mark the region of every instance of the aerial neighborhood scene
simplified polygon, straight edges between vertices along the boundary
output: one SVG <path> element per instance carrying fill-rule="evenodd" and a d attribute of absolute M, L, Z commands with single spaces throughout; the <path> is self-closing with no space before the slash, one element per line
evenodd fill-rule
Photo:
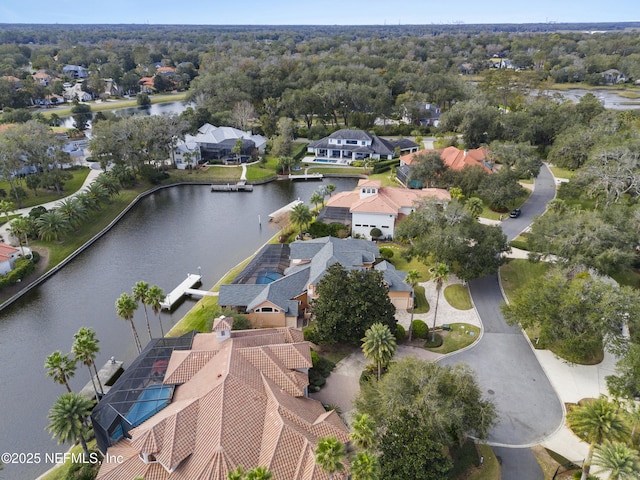
<path fill-rule="evenodd" d="M 0 479 L 17 480 L 627 480 L 640 479 L 640 6 L 629 0 L 610 5 L 594 1 L 538 2 L 460 0 L 457 4 L 350 0 L 343 2 L 246 1 L 241 5 L 196 0 L 184 6 L 162 0 L 144 5 L 117 0 L 100 6 L 36 0 L 0 8 Z"/>

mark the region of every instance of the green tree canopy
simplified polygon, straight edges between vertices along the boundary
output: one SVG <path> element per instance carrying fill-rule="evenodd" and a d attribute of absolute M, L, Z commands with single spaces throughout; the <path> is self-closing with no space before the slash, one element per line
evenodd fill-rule
<path fill-rule="evenodd" d="M 396 351 L 396 345 L 395 336 L 392 334 L 387 325 L 380 323 L 375 323 L 365 332 L 365 336 L 362 339 L 362 349 L 365 357 L 376 365 L 378 381 L 380 379 L 383 368 L 388 365 Z"/>
<path fill-rule="evenodd" d="M 336 262 L 328 268 L 326 274 L 318 283 L 316 290 L 318 298 L 312 302 L 312 308 L 314 320 L 311 325 L 315 342 L 324 344 L 344 343 L 359 345 L 367 329 L 375 323 L 380 323 L 389 327 L 390 332 L 394 335 L 396 330 L 395 309 L 388 296 L 388 287 L 384 284 L 382 273 L 373 269 L 367 270 L 348 270 Z"/>

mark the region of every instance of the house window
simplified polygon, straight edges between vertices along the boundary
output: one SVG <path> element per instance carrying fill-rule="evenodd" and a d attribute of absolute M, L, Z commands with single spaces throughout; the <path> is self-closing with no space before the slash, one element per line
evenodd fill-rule
<path fill-rule="evenodd" d="M 387 229 L 390 227 L 388 226 L 384 226 L 384 225 L 380 228 Z"/>
<path fill-rule="evenodd" d="M 346 144 L 351 145 L 357 145 L 357 141 L 355 140 L 346 140 Z"/>
<path fill-rule="evenodd" d="M 361 145 L 366 145 L 366 143 L 367 142 L 363 141 L 362 140 Z"/>
<path fill-rule="evenodd" d="M 341 144 L 341 140 L 337 140 L 337 144 Z"/>
<path fill-rule="evenodd" d="M 255 310 L 258 312 L 267 313 L 271 313 L 278 310 L 275 310 L 271 307 L 263 307 Z"/>

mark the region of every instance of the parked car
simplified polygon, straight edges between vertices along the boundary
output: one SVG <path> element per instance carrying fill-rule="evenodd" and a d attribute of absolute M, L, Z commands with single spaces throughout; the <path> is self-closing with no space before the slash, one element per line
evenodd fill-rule
<path fill-rule="evenodd" d="M 509 216 L 512 218 L 516 218 L 520 216 L 521 214 L 521 209 L 517 208 L 512 211 L 511 212 Z"/>

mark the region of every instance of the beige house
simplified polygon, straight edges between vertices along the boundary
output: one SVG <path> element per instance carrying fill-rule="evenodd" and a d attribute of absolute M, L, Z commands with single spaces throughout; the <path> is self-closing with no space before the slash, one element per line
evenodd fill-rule
<path fill-rule="evenodd" d="M 312 366 L 309 344 L 303 340 L 302 332 L 291 328 L 232 331 L 232 318 L 221 317 L 215 320 L 213 332 L 196 334 L 189 349 L 174 349 L 163 373 L 163 379 L 153 378 L 161 386 L 175 386 L 172 397 L 166 406 L 113 443 L 103 453 L 120 460 L 102 464 L 96 480 L 117 480 L 139 478 L 158 480 L 205 480 L 227 480 L 229 472 L 241 466 L 246 470 L 261 466 L 268 468 L 276 479 L 299 480 L 323 480 L 329 477 L 316 465 L 314 453 L 318 439 L 333 435 L 343 442 L 349 441 L 348 429 L 334 410 L 326 412 L 321 403 L 307 397 L 308 369 Z M 346 478 L 348 470 L 334 479 Z M 109 400 L 110 392 L 101 403 Z M 117 382 L 111 390 L 119 388 Z M 104 409 L 109 405 L 98 405 Z"/>

